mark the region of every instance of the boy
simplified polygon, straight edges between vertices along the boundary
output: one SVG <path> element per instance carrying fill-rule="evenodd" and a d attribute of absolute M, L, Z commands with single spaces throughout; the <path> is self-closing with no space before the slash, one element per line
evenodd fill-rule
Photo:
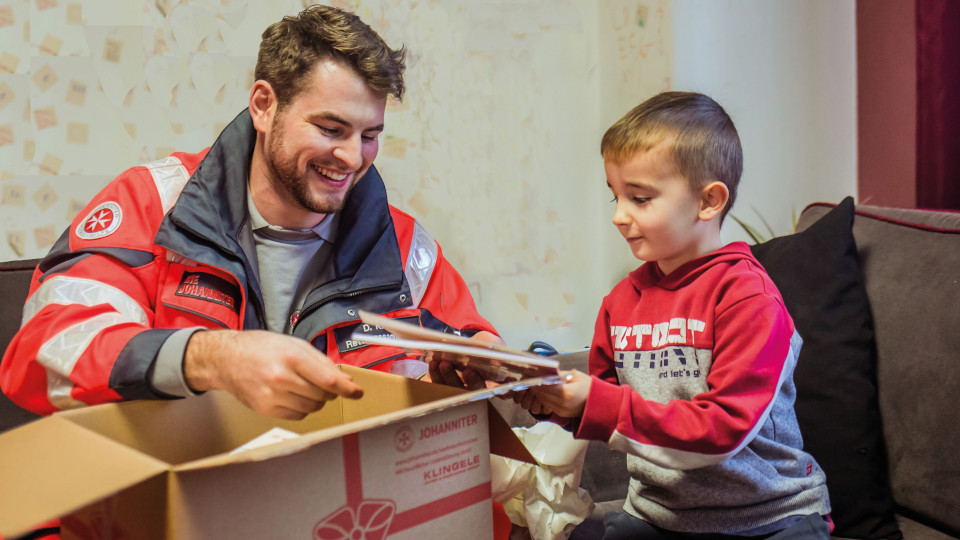
<path fill-rule="evenodd" d="M 607 181 L 616 203 L 613 221 L 638 260 L 647 261 L 616 286 L 602 302 L 589 359 L 589 376 L 573 370 L 564 385 L 534 389 L 521 400 L 533 413 L 550 412 L 569 419 L 576 438 L 599 440 L 627 454 L 630 486 L 624 510 L 607 516 L 605 538 L 828 538 L 830 509 L 824 473 L 810 455 L 804 452 L 793 406 L 795 393 L 792 375 L 801 343 L 779 293 L 744 242 L 722 245 L 719 226 L 734 200 L 742 168 L 742 153 L 736 129 L 726 112 L 713 99 L 698 93 L 665 92 L 641 104 L 610 127 L 600 145 Z"/>

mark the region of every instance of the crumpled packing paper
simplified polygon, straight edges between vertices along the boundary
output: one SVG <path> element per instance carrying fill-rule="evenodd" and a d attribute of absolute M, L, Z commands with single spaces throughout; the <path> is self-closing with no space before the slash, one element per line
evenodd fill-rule
<path fill-rule="evenodd" d="M 537 466 L 495 455 L 491 455 L 492 488 L 494 500 L 503 504 L 510 519 L 515 524 L 527 527 L 533 540 L 549 540 L 566 539 L 575 527 L 588 516 L 594 505 L 590 494 L 579 487 L 583 463 L 587 448 L 588 441 L 574 439 L 570 433 L 552 422 L 539 422 L 530 428 L 513 428 L 518 437 L 541 465 Z"/>

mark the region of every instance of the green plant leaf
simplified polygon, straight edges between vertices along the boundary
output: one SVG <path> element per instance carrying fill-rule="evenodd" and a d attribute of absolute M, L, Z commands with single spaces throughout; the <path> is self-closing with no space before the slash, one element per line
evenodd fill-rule
<path fill-rule="evenodd" d="M 755 228 L 737 217 L 733 213 L 728 215 L 748 234 L 755 244 L 758 244 L 766 241 L 761 233 Z"/>
<path fill-rule="evenodd" d="M 759 218 L 769 234 L 769 238 L 777 237 L 773 229 L 763 216 L 755 207 L 751 206 L 754 212 Z"/>

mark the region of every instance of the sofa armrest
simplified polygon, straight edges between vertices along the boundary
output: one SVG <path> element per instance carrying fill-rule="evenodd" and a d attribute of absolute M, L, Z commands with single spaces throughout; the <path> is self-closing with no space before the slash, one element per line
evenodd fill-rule
<path fill-rule="evenodd" d="M 4 299 L 0 305 L 0 358 L 16 332 L 20 326 L 23 306 L 28 292 L 31 278 L 34 270 L 39 262 L 39 259 L 18 261 L 0 262 L 0 298 Z M 0 392 L 0 433 L 39 417 L 38 415 L 20 408 Z"/>

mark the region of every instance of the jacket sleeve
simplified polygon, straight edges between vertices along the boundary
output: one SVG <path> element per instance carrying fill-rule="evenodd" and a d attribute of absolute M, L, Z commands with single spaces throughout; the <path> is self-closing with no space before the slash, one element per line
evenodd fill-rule
<path fill-rule="evenodd" d="M 438 330 L 455 332 L 470 336 L 481 331 L 487 331 L 499 335 L 491 324 L 478 313 L 474 300 L 466 283 L 457 271 L 444 256 L 441 247 L 420 224 L 408 216 L 394 210 L 395 214 L 400 214 L 412 224 L 409 234 L 405 234 L 401 240 L 401 249 L 404 253 L 404 272 L 416 304 L 421 310 L 421 323 Z"/>
<path fill-rule="evenodd" d="M 0 367 L 0 384 L 7 395 L 22 407 L 44 415 L 58 410 L 124 399 L 157 398 L 171 397 L 154 391 L 148 382 L 153 360 L 164 341 L 175 329 L 153 329 L 154 311 L 159 277 L 152 242 L 154 226 L 163 216 L 162 205 L 145 172 L 136 168 L 128 171 L 108 186 L 87 206 L 40 264 L 34 275 L 23 313 L 21 327 L 6 351 Z M 105 237 L 80 236 L 78 231 L 103 204 L 112 204 L 123 212 L 122 218 L 116 215 L 117 228 Z"/>
<path fill-rule="evenodd" d="M 720 463 L 738 452 L 754 438 L 763 425 L 784 380 L 792 374 L 800 344 L 791 320 L 778 297 L 758 294 L 739 301 L 725 309 L 716 319 L 712 366 L 706 380 L 707 390 L 688 400 L 674 399 L 664 403 L 648 400 L 631 387 L 618 385 L 607 316 L 603 309 L 598 318 L 590 361 L 590 369 L 593 380 L 576 437 L 604 441 L 612 448 L 641 457 L 665 468 L 690 469 Z"/>
<path fill-rule="evenodd" d="M 455 268 L 444 258 L 438 247 L 438 262 L 421 302 L 421 307 L 427 310 L 450 327 L 459 331 L 465 335 L 472 335 L 481 331 L 486 331 L 499 335 L 491 323 L 479 314 L 469 288 Z"/>

